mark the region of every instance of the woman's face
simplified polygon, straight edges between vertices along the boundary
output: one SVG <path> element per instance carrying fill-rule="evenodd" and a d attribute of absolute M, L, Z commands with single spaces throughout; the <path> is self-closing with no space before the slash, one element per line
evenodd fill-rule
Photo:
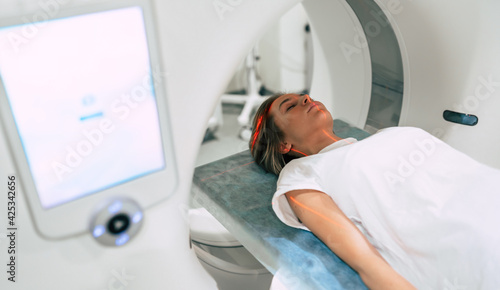
<path fill-rule="evenodd" d="M 288 94 L 278 97 L 272 104 L 270 110 L 276 124 L 282 131 L 285 136 L 285 142 L 295 144 L 299 144 L 309 140 L 315 134 L 324 130 L 332 131 L 333 127 L 333 120 L 331 115 L 322 103 L 317 101 L 313 101 L 308 95 Z"/>

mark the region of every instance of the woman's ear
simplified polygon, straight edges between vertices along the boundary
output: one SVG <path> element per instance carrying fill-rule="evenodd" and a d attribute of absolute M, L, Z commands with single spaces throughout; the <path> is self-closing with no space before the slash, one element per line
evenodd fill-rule
<path fill-rule="evenodd" d="M 281 154 L 285 154 L 289 153 L 289 152 L 291 149 L 292 145 L 288 143 L 284 142 L 283 141 L 280 145 L 280 146 L 279 150 Z"/>

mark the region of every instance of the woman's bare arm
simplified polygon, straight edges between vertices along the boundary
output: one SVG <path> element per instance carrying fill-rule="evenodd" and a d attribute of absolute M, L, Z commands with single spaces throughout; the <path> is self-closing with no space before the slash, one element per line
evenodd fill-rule
<path fill-rule="evenodd" d="M 369 242 L 352 222 L 348 219 L 331 198 L 326 194 L 322 192 L 313 190 L 297 190 L 286 193 L 286 196 L 291 207 L 297 216 L 308 229 L 309 229 L 320 239 L 338 256 L 360 274 L 360 276 L 368 288 L 373 289 L 415 289 L 412 285 L 392 268 Z"/>

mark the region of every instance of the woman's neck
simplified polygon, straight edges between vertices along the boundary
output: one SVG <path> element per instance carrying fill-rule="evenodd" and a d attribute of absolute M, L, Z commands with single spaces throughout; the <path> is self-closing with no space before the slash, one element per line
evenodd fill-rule
<path fill-rule="evenodd" d="M 293 146 L 291 149 L 294 155 L 303 156 L 307 156 L 319 153 L 323 149 L 332 144 L 343 139 L 337 136 L 331 131 L 329 132 L 324 130 L 316 135 L 312 138 L 308 138 L 306 142 L 300 146 Z"/>

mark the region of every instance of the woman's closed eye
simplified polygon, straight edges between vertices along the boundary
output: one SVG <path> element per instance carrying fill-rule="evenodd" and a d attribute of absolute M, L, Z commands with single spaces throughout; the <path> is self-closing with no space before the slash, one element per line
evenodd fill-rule
<path fill-rule="evenodd" d="M 286 110 L 287 113 L 290 109 L 291 109 L 297 105 L 293 104 L 289 106 Z"/>

